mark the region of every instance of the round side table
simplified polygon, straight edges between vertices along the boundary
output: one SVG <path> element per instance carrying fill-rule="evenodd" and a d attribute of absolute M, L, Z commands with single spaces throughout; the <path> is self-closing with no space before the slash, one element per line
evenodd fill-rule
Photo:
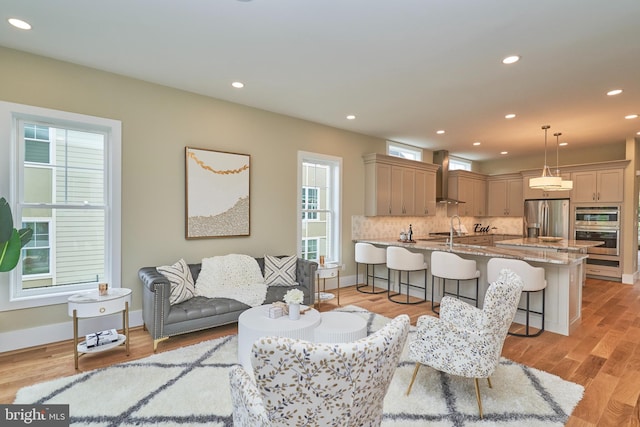
<path fill-rule="evenodd" d="M 129 354 L 129 306 L 131 302 L 131 289 L 123 288 L 111 288 L 106 295 L 99 295 L 98 290 L 84 292 L 72 295 L 68 299 L 68 312 L 69 316 L 73 317 L 74 341 L 74 355 L 75 369 L 78 370 L 78 361 L 80 353 L 94 353 L 104 351 L 118 346 L 125 343 L 127 357 Z M 118 341 L 113 343 L 90 348 L 87 347 L 85 342 L 79 344 L 78 333 L 78 319 L 110 315 L 121 311 L 123 315 L 123 335 L 119 334 Z"/>
<path fill-rule="evenodd" d="M 339 272 L 342 265 L 337 264 L 333 264 L 327 263 L 328 264 L 319 265 L 317 269 L 317 300 L 315 305 L 318 309 L 321 301 L 320 280 L 322 278 L 322 289 L 324 292 L 326 285 L 326 279 L 330 279 L 334 278 L 337 279 L 337 290 L 336 288 L 337 303 L 338 307 L 340 304 L 339 300 L 340 292 L 340 276 Z"/>

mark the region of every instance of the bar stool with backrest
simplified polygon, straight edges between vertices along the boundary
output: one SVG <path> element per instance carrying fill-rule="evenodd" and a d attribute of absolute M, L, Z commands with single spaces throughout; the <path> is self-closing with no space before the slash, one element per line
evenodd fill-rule
<path fill-rule="evenodd" d="M 387 277 L 377 276 L 375 274 L 375 269 L 376 265 L 386 264 L 386 248 L 379 248 L 369 243 L 356 243 L 355 247 L 356 277 L 359 275 L 359 264 L 365 264 L 365 284 L 358 283 L 356 286 L 356 290 L 362 293 L 371 294 L 378 294 L 386 292 L 388 291 L 384 289 L 376 291 L 375 286 L 375 279 L 383 280 L 387 281 Z M 371 285 L 369 285 L 369 278 L 373 279 Z M 369 269 L 370 265 L 372 269 L 371 273 L 369 273 Z"/>
<path fill-rule="evenodd" d="M 440 305 L 434 302 L 434 297 L 435 279 L 438 278 L 442 280 L 442 296 L 448 295 L 469 300 L 475 302 L 475 306 L 478 307 L 478 295 L 480 271 L 477 268 L 476 261 L 464 259 L 457 255 L 449 252 L 439 251 L 434 251 L 431 255 L 432 284 L 431 289 L 431 304 L 433 313 L 440 314 L 438 309 Z M 460 294 L 460 282 L 474 280 L 475 278 L 475 298 Z M 455 293 L 446 291 L 447 280 L 455 280 L 457 284 Z"/>
<path fill-rule="evenodd" d="M 427 301 L 427 271 L 428 267 L 423 254 L 411 252 L 404 248 L 391 246 L 387 248 L 388 289 L 388 299 L 393 302 L 401 304 L 417 304 Z M 410 283 L 410 272 L 420 271 L 424 269 L 424 287 L 418 286 Z M 391 273 L 393 269 L 399 271 L 398 278 L 398 293 L 391 293 Z M 409 296 L 409 292 L 411 288 L 416 288 L 424 291 L 424 299 L 410 301 Z M 406 301 L 401 300 L 398 296 L 402 296 L 402 285 L 406 285 Z M 406 282 L 402 282 L 402 271 L 406 272 Z"/>
<path fill-rule="evenodd" d="M 523 292 L 526 296 L 526 308 L 518 308 L 526 313 L 525 322 L 525 333 L 523 334 L 508 332 L 510 335 L 522 337 L 535 337 L 540 335 L 544 330 L 545 308 L 545 292 L 547 284 L 545 277 L 545 270 L 541 267 L 534 267 L 522 260 L 501 258 L 491 258 L 487 265 L 487 277 L 489 283 L 495 282 L 499 276 L 501 270 L 505 268 L 511 270 L 521 277 L 524 284 Z M 532 292 L 539 292 L 542 291 L 541 311 L 535 311 L 530 309 L 530 296 Z M 541 315 L 541 328 L 535 333 L 530 333 L 530 313 Z"/>

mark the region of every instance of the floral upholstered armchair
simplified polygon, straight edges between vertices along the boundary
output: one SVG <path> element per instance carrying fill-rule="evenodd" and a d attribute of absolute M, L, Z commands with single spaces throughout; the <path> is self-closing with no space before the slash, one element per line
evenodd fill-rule
<path fill-rule="evenodd" d="M 416 366 L 406 394 L 409 394 L 421 365 L 426 365 L 440 371 L 459 376 L 474 378 L 479 412 L 482 419 L 482 406 L 478 382 L 478 378 L 487 378 L 491 388 L 490 378 L 499 363 L 505 338 L 515 315 L 523 287 L 523 280 L 511 270 L 502 269 L 497 280 L 490 285 L 485 296 L 483 308 L 479 309 L 457 299 L 445 295 L 441 302 L 440 317 L 422 316 L 417 319 L 417 339 L 409 344 L 409 359 L 415 361 Z"/>
<path fill-rule="evenodd" d="M 397 365 L 409 331 L 409 317 L 401 314 L 371 336 L 349 343 L 315 343 L 287 338 L 267 337 L 259 339 L 253 346 L 252 359 L 255 380 L 240 366 L 233 367 L 230 374 L 234 427 L 323 425 L 328 426 L 380 426 L 383 414 L 383 401 Z"/>

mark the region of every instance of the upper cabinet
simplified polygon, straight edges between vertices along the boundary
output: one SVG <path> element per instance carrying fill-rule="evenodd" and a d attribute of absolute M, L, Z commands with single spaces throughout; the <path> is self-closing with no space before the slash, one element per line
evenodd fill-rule
<path fill-rule="evenodd" d="M 573 202 L 622 202 L 624 197 L 623 190 L 623 184 L 624 178 L 623 173 L 623 169 L 602 169 L 604 170 L 586 171 L 580 171 L 572 173 L 572 177 L 574 184 L 572 199 Z"/>
<path fill-rule="evenodd" d="M 435 215 L 435 175 L 439 166 L 422 162 L 415 161 L 374 153 L 363 156 L 365 167 L 365 216 L 416 216 Z"/>
<path fill-rule="evenodd" d="M 523 180 L 521 174 L 510 174 L 506 175 L 489 176 L 487 182 L 487 212 L 488 216 L 523 216 L 524 212 L 523 193 Z"/>
<path fill-rule="evenodd" d="M 486 207 L 486 197 L 487 191 L 486 176 L 481 174 L 462 170 L 449 171 L 448 192 L 449 197 L 457 200 L 463 202 L 457 205 L 458 209 L 458 215 L 463 216 L 487 216 Z"/>

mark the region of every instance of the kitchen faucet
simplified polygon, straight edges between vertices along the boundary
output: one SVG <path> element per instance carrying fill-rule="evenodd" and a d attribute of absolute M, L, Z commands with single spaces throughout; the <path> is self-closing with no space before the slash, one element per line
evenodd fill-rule
<path fill-rule="evenodd" d="M 453 248 L 453 232 L 454 228 L 453 223 L 455 218 L 457 218 L 458 222 L 458 230 L 461 230 L 461 220 L 459 216 L 454 214 L 451 218 L 450 225 L 450 229 L 449 248 L 451 252 Z"/>

